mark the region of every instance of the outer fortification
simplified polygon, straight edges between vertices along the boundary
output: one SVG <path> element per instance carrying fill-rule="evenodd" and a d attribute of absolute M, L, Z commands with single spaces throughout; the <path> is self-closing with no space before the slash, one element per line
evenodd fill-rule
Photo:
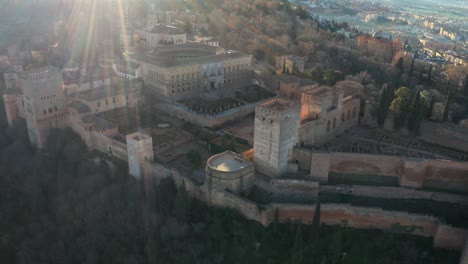
<path fill-rule="evenodd" d="M 46 142 L 47 137 L 51 128 L 61 128 L 66 126 L 66 114 L 67 110 L 66 105 L 66 99 L 63 90 L 63 84 L 62 75 L 59 69 L 54 67 L 45 67 L 27 71 L 22 75 L 20 80 L 23 91 L 23 100 L 26 117 L 28 131 L 31 143 L 37 147 L 42 148 Z"/>
<path fill-rule="evenodd" d="M 279 98 L 274 98 L 260 104 L 256 107 L 254 141 L 254 162 L 256 171 L 272 177 L 278 177 L 287 172 L 288 166 L 288 162 L 292 159 L 293 153 L 293 149 L 297 142 L 298 134 L 298 128 L 300 124 L 300 105 L 295 102 Z"/>

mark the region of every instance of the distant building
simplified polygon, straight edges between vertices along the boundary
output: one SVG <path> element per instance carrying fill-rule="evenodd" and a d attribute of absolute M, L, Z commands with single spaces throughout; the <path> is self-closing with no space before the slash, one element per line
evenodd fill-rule
<path fill-rule="evenodd" d="M 43 67 L 26 71 L 21 75 L 20 82 L 22 90 L 22 102 L 25 112 L 29 137 L 32 144 L 40 148 L 44 147 L 48 135 L 51 128 L 62 128 L 66 126 L 67 119 L 66 100 L 63 90 L 63 81 L 61 72 L 58 68 L 50 67 Z"/>
<path fill-rule="evenodd" d="M 130 81 L 115 79 L 111 81 L 92 81 L 83 85 L 71 84 L 64 86 L 62 72 L 57 68 L 51 66 L 30 69 L 20 74 L 18 86 L 7 89 L 3 97 L 8 123 L 11 127 L 19 118 L 26 119 L 29 137 L 32 144 L 39 148 L 44 147 L 51 128 L 59 128 L 70 127 L 80 135 L 90 149 L 98 149 L 105 152 L 110 141 L 98 135 L 111 138 L 118 135 L 117 125 L 94 115 L 98 113 L 125 107 L 135 108 L 141 105 L 143 99 L 142 94 L 143 84 L 141 79 Z"/>
<path fill-rule="evenodd" d="M 296 168 L 292 159 L 295 146 L 314 145 L 321 145 L 334 138 L 348 129 L 358 124 L 360 107 L 360 99 L 351 96 L 343 98 L 344 93 L 341 89 L 323 86 L 319 87 L 311 87 L 302 90 L 298 82 L 289 80 L 281 84 L 280 97 L 271 99 L 257 105 L 255 112 L 254 157 L 255 170 L 260 173 L 274 177 L 278 177 L 289 172 L 293 172 Z"/>
<path fill-rule="evenodd" d="M 298 141 L 299 145 L 321 145 L 334 138 L 348 129 L 358 124 L 360 107 L 360 99 L 349 96 L 343 99 L 344 91 L 341 89 L 323 86 L 302 93 L 301 104 L 301 124 L 299 128 L 299 137 Z"/>
<path fill-rule="evenodd" d="M 250 83 L 251 76 L 252 56 L 236 51 L 229 51 L 222 48 L 205 45 L 196 43 L 177 45 L 163 46 L 150 50 L 138 49 L 124 54 L 127 61 L 142 65 L 141 72 L 143 78 L 148 89 L 156 94 L 160 99 L 167 100 L 178 100 L 204 94 L 215 94 L 221 96 L 225 96 L 233 94 L 237 89 Z"/>

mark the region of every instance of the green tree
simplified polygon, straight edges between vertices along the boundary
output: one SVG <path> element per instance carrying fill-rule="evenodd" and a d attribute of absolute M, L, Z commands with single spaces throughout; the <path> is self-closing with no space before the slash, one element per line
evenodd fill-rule
<path fill-rule="evenodd" d="M 431 63 L 428 74 L 428 82 L 431 82 L 432 80 L 432 72 L 433 68 Z"/>
<path fill-rule="evenodd" d="M 409 113 L 411 109 L 412 95 L 412 94 L 409 88 L 405 87 L 400 87 L 395 93 L 396 97 L 393 100 L 390 106 L 390 110 L 394 111 L 396 114 L 395 119 L 395 123 L 394 125 L 395 129 L 399 129 L 401 126 L 405 124 Z"/>
<path fill-rule="evenodd" d="M 403 74 L 404 70 L 404 61 L 403 57 L 400 57 L 397 62 L 395 66 L 399 71 L 400 75 Z"/>
<path fill-rule="evenodd" d="M 278 232 L 279 224 L 279 215 L 278 208 L 275 208 L 275 213 L 273 223 L 273 230 L 274 232 Z"/>
<path fill-rule="evenodd" d="M 302 221 L 300 218 L 297 222 L 296 232 L 295 237 L 294 245 L 293 246 L 294 251 L 299 251 L 302 249 L 303 245 L 302 225 Z"/>
<path fill-rule="evenodd" d="M 180 185 L 174 202 L 174 214 L 176 218 L 179 222 L 185 222 L 188 208 L 188 195 L 186 189 L 185 183 L 186 182 L 182 181 L 181 186 Z"/>
<path fill-rule="evenodd" d="M 311 79 L 317 82 L 322 83 L 323 79 L 323 72 L 320 66 L 316 66 L 310 73 Z"/>
<path fill-rule="evenodd" d="M 321 207 L 320 202 L 317 202 L 314 213 L 311 230 L 311 237 L 312 243 L 316 243 L 318 240 L 320 233 L 320 217 L 321 211 L 320 213 Z"/>
<path fill-rule="evenodd" d="M 468 96 L 468 75 L 466 75 L 464 82 L 463 92 L 465 96 Z M 468 98 L 465 99 L 468 100 Z"/>
<path fill-rule="evenodd" d="M 192 149 L 187 153 L 187 157 L 190 162 L 195 165 L 199 165 L 201 161 L 201 153 L 194 149 Z"/>
<path fill-rule="evenodd" d="M 421 103 L 421 97 L 420 93 L 416 93 L 416 95 L 415 95 L 412 103 L 411 110 L 408 116 L 408 122 L 407 124 L 408 130 L 414 134 L 417 134 L 419 131 L 420 124 L 424 116 L 425 111 L 425 107 L 423 103 L 422 101 Z"/>
<path fill-rule="evenodd" d="M 444 122 L 448 121 L 449 110 L 449 106 L 451 101 L 451 90 L 449 87 L 448 92 L 445 103 L 444 103 L 443 120 Z"/>
<path fill-rule="evenodd" d="M 432 117 L 433 109 L 434 103 L 435 105 L 435 100 L 433 96 L 431 96 L 428 106 L 426 113 L 426 118 L 431 119 Z"/>
<path fill-rule="evenodd" d="M 394 94 L 393 87 L 392 89 L 389 85 L 385 85 L 379 98 L 379 99 L 377 111 L 377 122 L 381 127 L 384 123 L 388 113 L 389 108 L 393 100 L 395 95 Z"/>
<path fill-rule="evenodd" d="M 334 86 L 338 81 L 344 80 L 344 75 L 342 72 L 331 69 L 327 70 L 326 70 L 323 75 L 323 79 L 324 79 L 326 84 L 330 86 Z"/>
<path fill-rule="evenodd" d="M 411 78 L 413 76 L 414 66 L 414 59 L 412 59 L 409 71 L 409 73 L 408 73 Z"/>
<path fill-rule="evenodd" d="M 331 243 L 328 249 L 328 256 L 327 258 L 330 264 L 337 264 L 341 262 L 342 256 L 342 236 L 341 231 L 336 231 L 338 232 L 335 232 L 332 238 Z"/>

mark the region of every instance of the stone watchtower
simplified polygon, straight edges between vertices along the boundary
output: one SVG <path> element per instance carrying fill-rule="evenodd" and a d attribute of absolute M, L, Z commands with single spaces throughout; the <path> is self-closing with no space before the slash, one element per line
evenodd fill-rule
<path fill-rule="evenodd" d="M 4 105 L 8 123 L 8 127 L 12 127 L 15 122 L 19 119 L 19 111 L 16 102 L 16 94 L 12 91 L 7 91 L 3 96 Z"/>
<path fill-rule="evenodd" d="M 153 152 L 152 137 L 143 131 L 142 130 L 126 135 L 127 149 L 129 170 L 129 174 L 133 176 L 138 179 L 142 178 L 143 170 L 143 163 L 147 160 L 153 160 Z"/>
<path fill-rule="evenodd" d="M 67 122 L 67 115 L 66 100 L 63 88 L 62 74 L 59 68 L 53 67 L 39 67 L 24 72 L 20 79 L 20 84 L 23 90 L 23 99 L 29 137 L 32 144 L 39 148 L 44 147 L 48 135 L 51 128 L 62 128 L 66 126 Z"/>
<path fill-rule="evenodd" d="M 255 116 L 254 153 L 254 165 L 257 172 L 274 177 L 278 177 L 287 172 L 288 168 L 288 162 L 292 159 L 294 146 L 297 144 L 298 136 L 298 129 L 300 125 L 300 115 L 301 109 L 299 103 L 279 98 L 274 98 L 260 104 L 256 107 Z"/>
<path fill-rule="evenodd" d="M 158 24 L 157 21 L 157 17 L 155 13 L 154 6 L 153 4 L 150 9 L 148 15 L 147 13 L 146 24 L 146 28 L 151 30 L 152 29 Z"/>

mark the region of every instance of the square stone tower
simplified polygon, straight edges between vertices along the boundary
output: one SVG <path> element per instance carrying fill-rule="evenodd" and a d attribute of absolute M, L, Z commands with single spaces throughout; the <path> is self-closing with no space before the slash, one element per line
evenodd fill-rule
<path fill-rule="evenodd" d="M 51 128 L 62 128 L 66 126 L 67 122 L 67 117 L 66 98 L 63 89 L 62 73 L 57 67 L 39 67 L 24 72 L 19 80 L 23 91 L 23 100 L 29 137 L 32 144 L 39 148 L 44 147 L 48 135 Z"/>
<path fill-rule="evenodd" d="M 300 125 L 300 120 L 301 108 L 299 103 L 279 98 L 274 98 L 257 105 L 255 113 L 254 151 L 254 162 L 255 170 L 263 174 L 274 177 L 279 177 L 287 171 L 288 163 L 292 158 L 294 146 L 297 144 L 298 136 L 298 129 Z"/>
<path fill-rule="evenodd" d="M 129 174 L 133 176 L 139 180 L 142 176 L 142 165 L 145 160 L 153 160 L 153 152 L 152 137 L 145 132 L 141 130 L 130 134 L 129 133 L 126 137 L 129 170 Z"/>

